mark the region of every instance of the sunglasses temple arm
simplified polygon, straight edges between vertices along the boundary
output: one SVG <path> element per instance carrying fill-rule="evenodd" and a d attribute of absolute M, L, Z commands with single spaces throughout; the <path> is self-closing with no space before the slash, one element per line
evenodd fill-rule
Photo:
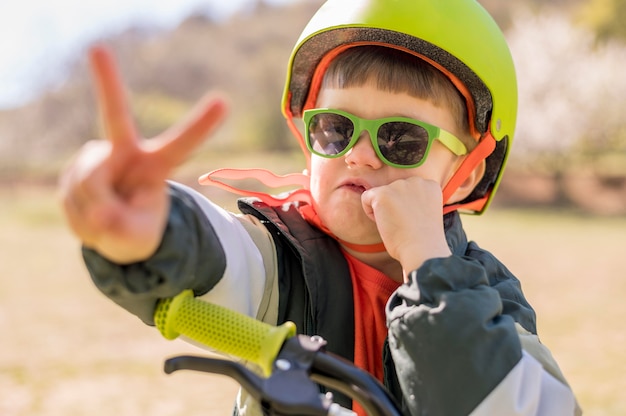
<path fill-rule="evenodd" d="M 445 205 L 455 192 L 468 177 L 475 168 L 493 152 L 496 146 L 495 140 L 491 134 L 486 134 L 478 144 L 477 147 L 468 154 L 465 159 L 443 189 L 443 200 Z"/>

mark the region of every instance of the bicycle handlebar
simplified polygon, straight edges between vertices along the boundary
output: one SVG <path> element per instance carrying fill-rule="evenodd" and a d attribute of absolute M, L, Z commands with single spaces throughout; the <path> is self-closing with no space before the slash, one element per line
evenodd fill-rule
<path fill-rule="evenodd" d="M 273 363 L 286 339 L 296 335 L 296 326 L 291 322 L 287 322 L 279 326 L 273 326 L 226 308 L 200 300 L 195 298 L 191 290 L 187 290 L 174 297 L 160 300 L 157 304 L 154 316 L 155 324 L 163 336 L 167 339 L 172 340 L 182 335 L 218 351 L 233 356 L 252 362 L 260 366 L 267 377 L 271 372 Z"/>
<path fill-rule="evenodd" d="M 191 369 L 226 375 L 236 380 L 257 400 L 272 409 L 276 415 L 345 415 L 353 412 L 336 404 L 334 394 L 320 396 L 319 384 L 343 394 L 360 403 L 369 415 L 400 416 L 400 412 L 389 392 L 371 375 L 341 358 L 323 350 L 326 341 L 317 336 L 296 335 L 295 323 L 287 322 L 279 326 L 273 326 L 226 308 L 197 299 L 190 289 L 172 298 L 158 300 L 153 319 L 158 329 L 165 338 L 171 340 L 181 335 L 223 353 L 257 364 L 262 369 L 265 378 L 260 377 L 235 361 L 183 356 L 167 360 L 164 370 L 168 373 L 181 369 Z"/>

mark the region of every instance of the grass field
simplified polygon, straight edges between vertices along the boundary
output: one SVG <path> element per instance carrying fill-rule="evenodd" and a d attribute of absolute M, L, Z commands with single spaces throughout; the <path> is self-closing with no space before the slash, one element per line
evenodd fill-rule
<path fill-rule="evenodd" d="M 174 354 L 200 351 L 179 341 L 165 341 L 151 328 L 147 327 L 100 295 L 92 285 L 80 262 L 78 245 L 64 226 L 59 215 L 54 190 L 34 187 L 13 187 L 0 190 L 0 331 L 0 416 L 42 416 L 105 415 L 126 416 L 229 415 L 236 386 L 226 379 L 185 372 L 167 376 L 161 372 L 162 359 Z M 574 214 L 492 210 L 482 217 L 468 217 L 465 221 L 468 233 L 483 246 L 492 250 L 522 281 L 527 296 L 537 311 L 540 337 L 551 349 L 577 394 L 587 415 L 626 415 L 626 302 L 622 298 L 626 293 L 626 275 L 623 264 L 626 253 L 626 219 L 585 217 Z"/>

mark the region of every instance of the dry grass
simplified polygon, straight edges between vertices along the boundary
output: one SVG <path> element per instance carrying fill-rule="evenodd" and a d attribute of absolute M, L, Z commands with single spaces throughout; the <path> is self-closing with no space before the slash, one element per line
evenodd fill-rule
<path fill-rule="evenodd" d="M 626 363 L 626 336 L 623 330 L 626 306 L 621 297 L 626 293 L 626 277 L 623 266 L 626 243 L 626 218 L 602 218 L 563 213 L 534 213 L 493 211 L 482 217 L 468 218 L 465 223 L 469 235 L 500 258 L 520 279 L 527 297 L 537 312 L 539 337 L 551 350 L 569 381 L 587 415 L 626 415 L 626 397 L 623 390 L 626 385 L 624 370 Z"/>
<path fill-rule="evenodd" d="M 199 352 L 194 347 L 161 339 L 157 333 L 112 304 L 93 288 L 80 262 L 77 244 L 61 222 L 52 190 L 27 187 L 0 190 L 0 327 L 3 335 L 0 344 L 0 414 L 9 416 L 36 415 L 46 416 L 99 415 L 133 416 L 142 415 L 185 415 L 230 414 L 235 386 L 230 380 L 187 372 L 166 376 L 160 371 L 164 357 L 184 352 Z M 483 217 L 465 219 L 470 235 L 501 258 L 522 279 L 526 294 L 538 312 L 540 335 L 556 356 L 588 415 L 626 415 L 624 366 L 626 362 L 624 327 L 626 282 L 622 265 L 626 240 L 626 220 L 492 210 Z"/>
<path fill-rule="evenodd" d="M 0 217 L 0 263 L 2 278 L 0 282 L 0 323 L 3 335 L 0 348 L 0 414 L 8 416 L 27 415 L 55 416 L 110 415 L 122 416 L 153 415 L 165 416 L 182 415 L 230 414 L 235 386 L 227 380 L 188 372 L 167 376 L 161 371 L 163 358 L 183 352 L 199 353 L 198 349 L 177 341 L 172 342 L 162 339 L 154 329 L 147 327 L 101 296 L 92 286 L 80 262 L 78 244 L 69 234 L 56 211 L 54 196 L 47 190 L 15 189 L 1 194 Z"/>

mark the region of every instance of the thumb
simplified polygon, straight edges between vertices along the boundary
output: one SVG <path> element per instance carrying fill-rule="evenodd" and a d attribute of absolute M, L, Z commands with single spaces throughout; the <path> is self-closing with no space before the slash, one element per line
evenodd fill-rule
<path fill-rule="evenodd" d="M 367 216 L 371 221 L 376 222 L 374 207 L 376 194 L 374 189 L 369 189 L 362 193 L 361 198 L 362 207 L 364 211 Z"/>

